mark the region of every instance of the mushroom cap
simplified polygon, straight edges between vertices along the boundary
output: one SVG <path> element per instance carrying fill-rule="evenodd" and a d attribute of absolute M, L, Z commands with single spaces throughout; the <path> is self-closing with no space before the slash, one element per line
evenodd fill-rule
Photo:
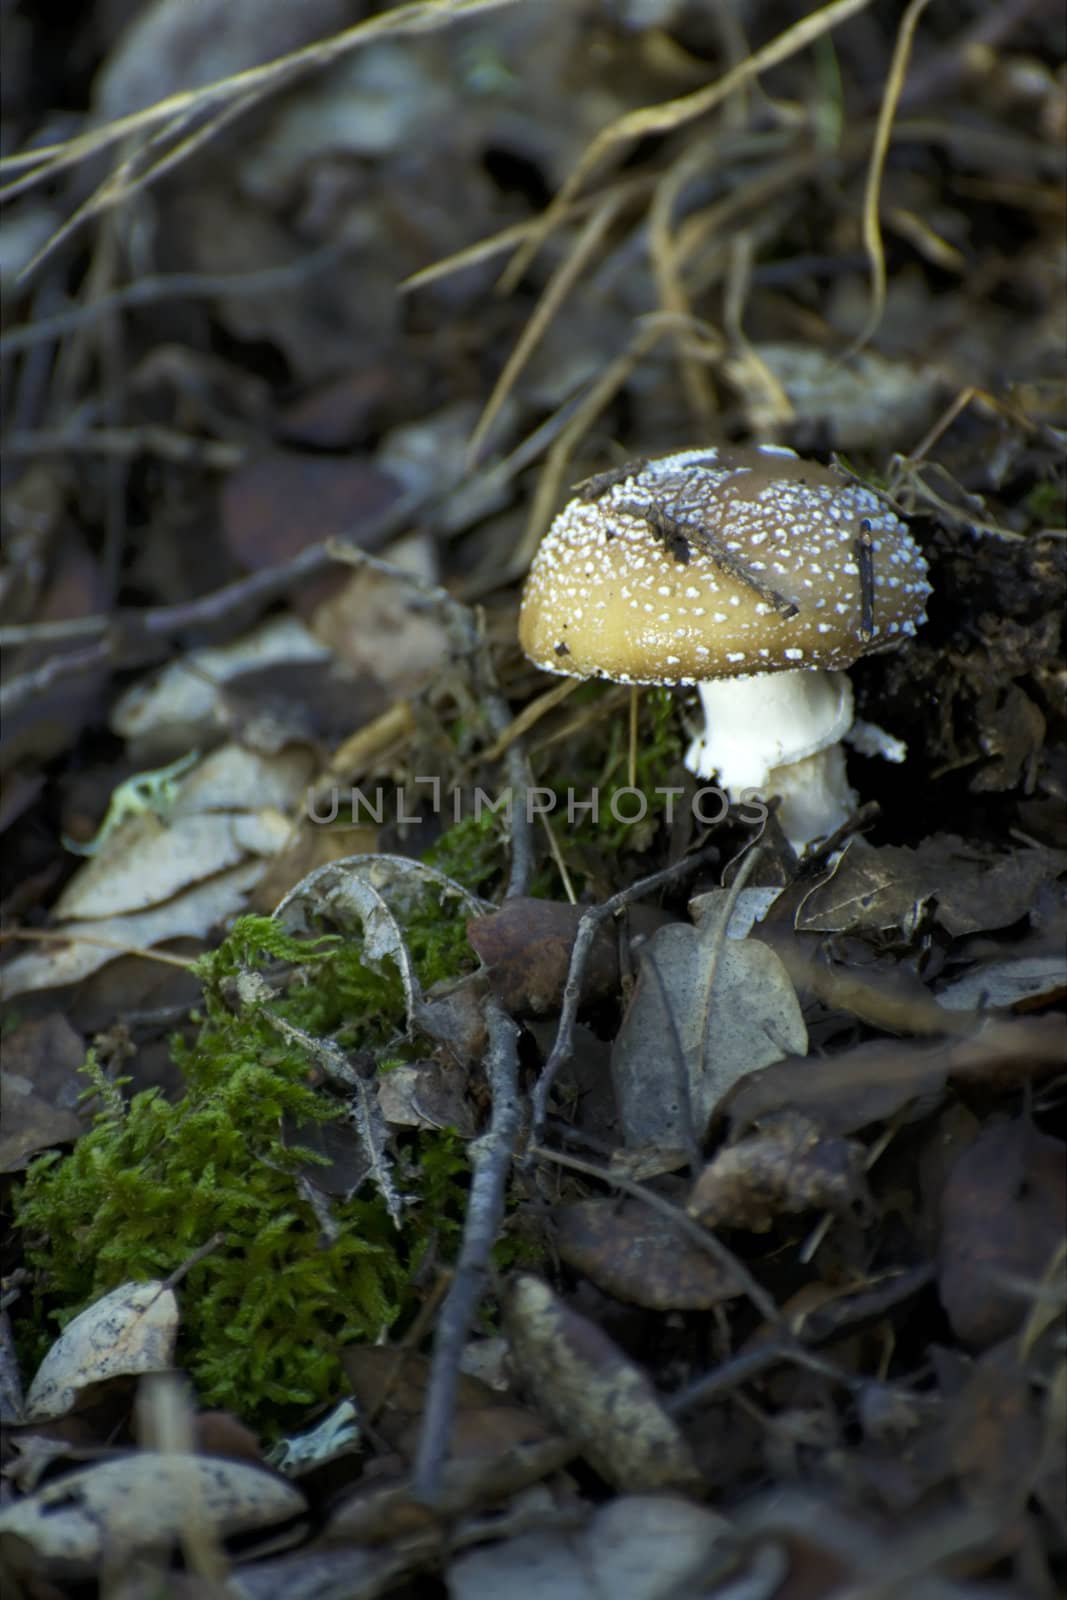
<path fill-rule="evenodd" d="M 862 654 L 916 632 L 930 591 L 924 561 L 906 526 L 874 492 L 781 447 L 692 449 L 635 465 L 629 475 L 595 479 L 557 515 L 536 553 L 524 590 L 519 625 L 521 647 L 540 668 L 556 674 L 649 684 L 694 683 L 710 678 L 806 668 L 844 670 Z M 864 636 L 859 547 L 863 538 L 869 539 L 874 600 L 871 636 Z"/>

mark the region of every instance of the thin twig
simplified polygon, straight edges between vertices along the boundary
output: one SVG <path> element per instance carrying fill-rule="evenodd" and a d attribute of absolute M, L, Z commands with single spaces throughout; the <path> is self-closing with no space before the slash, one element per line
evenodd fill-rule
<path fill-rule="evenodd" d="M 448 1450 L 456 1402 L 461 1357 L 488 1275 L 490 1255 L 503 1219 L 507 1177 L 521 1128 L 521 1105 L 518 1088 L 517 1026 L 495 999 L 489 999 L 485 1013 L 489 1039 L 486 1067 L 493 1099 L 488 1131 L 469 1147 L 473 1171 L 462 1242 L 454 1276 L 441 1311 L 435 1335 L 426 1401 L 414 1469 L 414 1498 L 431 1505 L 435 1503 Z"/>
<path fill-rule="evenodd" d="M 220 471 L 230 471 L 244 460 L 246 453 L 242 447 L 228 443 L 198 438 L 161 424 L 142 424 L 128 427 L 64 428 L 13 432 L 3 441 L 0 456 L 11 458 L 32 458 L 44 455 L 96 454 L 112 460 L 128 460 L 145 454 L 182 464 L 191 463 Z"/>
<path fill-rule="evenodd" d="M 927 1287 L 934 1276 L 931 1266 L 921 1265 L 892 1276 L 886 1283 L 861 1291 L 847 1301 L 827 1308 L 830 1314 L 820 1319 L 818 1311 L 795 1333 L 737 1353 L 663 1402 L 673 1416 L 701 1407 L 726 1392 L 782 1364 L 793 1362 L 855 1391 L 868 1381 L 813 1353 L 819 1347 L 835 1341 L 848 1331 L 880 1318 Z"/>
<path fill-rule="evenodd" d="M 58 340 L 112 314 L 168 300 L 187 300 L 234 296 L 252 296 L 294 287 L 339 261 L 350 246 L 344 238 L 283 265 L 245 273 L 215 274 L 182 273 L 151 275 L 117 288 L 88 303 L 15 327 L 0 336 L 0 356 L 12 355 L 42 342 Z"/>
<path fill-rule="evenodd" d="M 572 1053 L 574 1032 L 585 969 L 599 927 L 631 903 L 683 879 L 718 857 L 715 847 L 710 848 L 638 881 L 601 904 L 585 911 L 579 923 L 564 989 L 559 1026 L 553 1047 L 535 1086 L 532 1098 L 533 1138 L 540 1140 L 546 1117 L 548 1097 L 557 1074 Z"/>

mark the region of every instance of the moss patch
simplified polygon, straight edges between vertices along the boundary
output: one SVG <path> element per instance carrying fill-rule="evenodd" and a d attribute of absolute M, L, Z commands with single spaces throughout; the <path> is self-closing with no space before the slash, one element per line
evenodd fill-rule
<path fill-rule="evenodd" d="M 276 1428 L 289 1408 L 301 1409 L 346 1391 L 337 1352 L 352 1340 L 369 1339 L 412 1313 L 418 1301 L 412 1280 L 431 1241 L 446 1258 L 453 1252 L 463 1218 L 468 1170 L 463 1144 L 450 1132 L 409 1136 L 397 1150 L 397 1185 L 410 1200 L 399 1228 L 369 1182 L 352 1198 L 329 1201 L 337 1236 L 328 1242 L 297 1175 L 329 1163 L 305 1144 L 316 1126 L 346 1117 L 345 1103 L 315 1085 L 308 1053 L 266 1020 L 263 1007 L 235 1005 L 233 993 L 239 974 L 268 973 L 274 992 L 269 1009 L 297 1028 L 352 1049 L 379 1050 L 399 1032 L 403 1011 L 399 977 L 364 966 L 357 941 L 292 939 L 268 919 L 248 917 L 202 965 L 204 1012 L 195 1044 L 175 1047 L 188 1092 L 174 1104 L 152 1089 L 127 1100 L 90 1059 L 85 1070 L 102 1106 L 94 1125 L 68 1156 L 45 1155 L 32 1164 L 15 1203 L 35 1281 L 36 1321 L 21 1331 L 27 1360 L 39 1361 L 59 1326 L 121 1281 L 168 1276 L 219 1233 L 224 1241 L 190 1270 L 179 1291 L 182 1308 L 179 1360 L 191 1373 L 201 1402 Z M 436 909 L 436 934 L 413 929 L 412 950 L 425 978 L 462 950 L 454 930 L 446 953 L 440 908 Z"/>

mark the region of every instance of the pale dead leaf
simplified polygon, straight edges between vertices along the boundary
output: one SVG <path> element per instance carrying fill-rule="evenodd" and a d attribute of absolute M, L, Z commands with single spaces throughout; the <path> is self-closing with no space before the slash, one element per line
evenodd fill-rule
<path fill-rule="evenodd" d="M 715 1514 L 680 1497 L 628 1495 L 594 1511 L 585 1527 L 574 1531 L 538 1530 L 468 1553 L 452 1563 L 446 1574 L 450 1600 L 484 1600 L 490 1596 L 522 1596 L 522 1600 L 653 1600 L 675 1600 L 702 1592 L 715 1575 L 717 1550 L 724 1564 L 729 1556 L 729 1524 Z"/>
<path fill-rule="evenodd" d="M 131 688 L 120 697 L 110 717 L 111 728 L 133 744 L 172 736 L 172 730 L 181 730 L 181 742 L 206 743 L 228 724 L 229 712 L 219 686 L 248 672 L 273 666 L 329 660 L 330 652 L 298 618 L 289 616 L 273 618 L 229 645 L 196 650 Z"/>
<path fill-rule="evenodd" d="M 781 960 L 768 946 L 753 938 L 718 940 L 720 913 L 706 916 L 698 929 L 676 922 L 656 930 L 642 953 L 638 984 L 612 1051 L 612 1073 L 628 1146 L 685 1144 L 688 1125 L 682 1097 L 687 1084 L 694 1135 L 700 1140 L 716 1103 L 741 1077 L 790 1055 L 805 1055 L 808 1039 L 795 991 Z"/>
<path fill-rule="evenodd" d="M 119 1460 L 102 1462 L 54 1479 L 26 1499 L 0 1511 L 0 1552 L 28 1545 L 50 1575 L 65 1578 L 97 1576 L 104 1557 L 111 1563 L 154 1552 L 165 1555 L 187 1529 L 208 1529 L 218 1539 L 274 1525 L 305 1510 L 304 1495 L 282 1479 L 238 1461 L 189 1455 L 139 1452 Z"/>
<path fill-rule="evenodd" d="M 60 931 L 66 943 L 36 947 L 0 971 L 0 1000 L 27 992 L 60 987 L 79 981 L 129 951 L 148 950 L 167 941 L 187 937 L 204 937 L 211 928 L 244 910 L 250 893 L 265 871 L 265 862 L 257 857 L 194 887 L 164 904 L 133 915 L 67 923 Z"/>
<path fill-rule="evenodd" d="M 42 1421 L 66 1415 L 76 1403 L 80 1390 L 104 1380 L 166 1370 L 172 1366 L 178 1327 L 178 1308 L 175 1293 L 160 1281 L 123 1284 L 90 1305 L 68 1324 L 38 1368 L 26 1398 L 26 1421 Z"/>

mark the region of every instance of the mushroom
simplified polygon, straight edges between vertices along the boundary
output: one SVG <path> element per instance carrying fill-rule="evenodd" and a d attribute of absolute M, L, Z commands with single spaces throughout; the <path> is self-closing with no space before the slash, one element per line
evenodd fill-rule
<path fill-rule="evenodd" d="M 732 801 L 778 794 L 781 825 L 797 851 L 838 828 L 855 808 L 840 742 L 853 725 L 852 689 L 844 670 L 867 651 L 885 648 L 916 632 L 930 591 L 925 563 L 906 526 L 873 491 L 780 446 L 694 449 L 627 466 L 588 480 L 552 523 L 533 561 L 522 598 L 518 637 L 527 656 L 549 673 L 638 684 L 697 685 L 707 724 L 686 753 L 685 766 L 704 779 L 716 775 Z M 869 724 L 862 724 L 863 750 L 902 760 L 905 747 Z"/>

